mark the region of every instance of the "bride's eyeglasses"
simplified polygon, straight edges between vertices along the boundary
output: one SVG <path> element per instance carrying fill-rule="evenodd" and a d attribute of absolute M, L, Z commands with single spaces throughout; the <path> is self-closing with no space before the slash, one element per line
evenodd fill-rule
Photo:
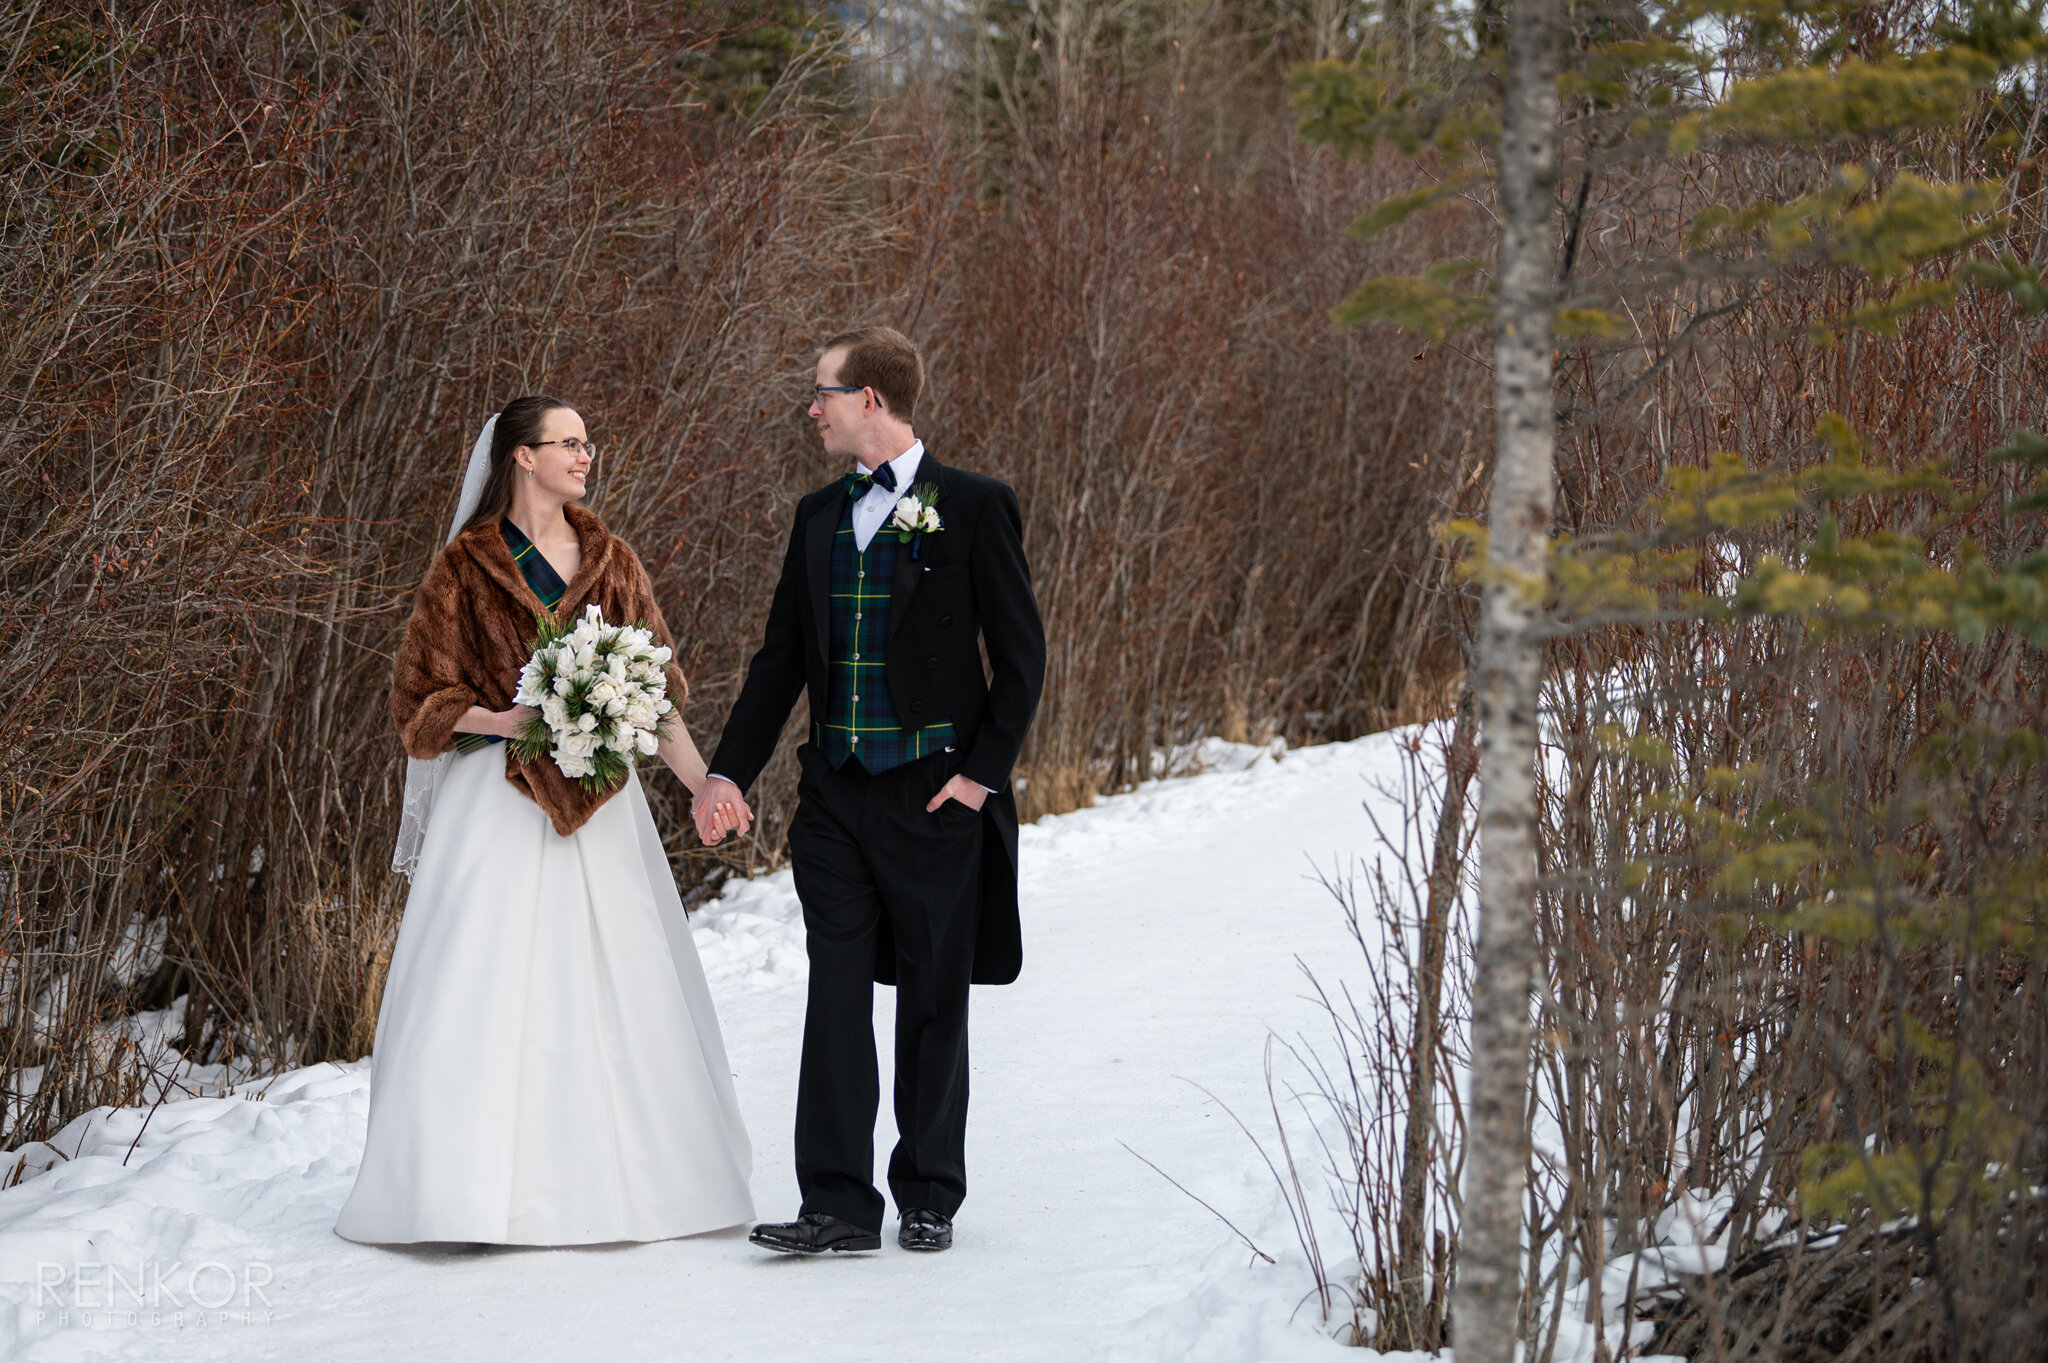
<path fill-rule="evenodd" d="M 593 443 L 575 438 L 533 442 L 529 447 L 536 448 L 548 445 L 561 445 L 573 455 L 580 455 L 595 460 L 597 456 L 599 447 Z"/>

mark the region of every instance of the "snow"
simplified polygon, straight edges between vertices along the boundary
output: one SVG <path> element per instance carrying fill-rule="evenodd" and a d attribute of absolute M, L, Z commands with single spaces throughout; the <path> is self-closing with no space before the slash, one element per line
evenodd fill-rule
<path fill-rule="evenodd" d="M 212 1076 L 222 1094 L 86 1114 L 52 1140 L 5 1156 L 22 1180 L 0 1194 L 0 1356 L 42 1359 L 555 1359 L 566 1355 L 709 1359 L 1360 1360 L 1379 1356 L 1335 1344 L 1319 1321 L 1304 1260 L 1273 1178 L 1219 1100 L 1271 1141 L 1264 1061 L 1267 1036 L 1325 1033 L 1296 958 L 1329 983 L 1361 973 L 1360 955 L 1317 871 L 1341 871 L 1373 844 L 1363 800 L 1392 813 L 1403 733 L 1299 750 L 1212 744 L 1168 764 L 1206 767 L 1023 830 L 1025 968 L 1018 984 L 974 992 L 968 1197 L 950 1253 L 916 1257 L 895 1249 L 893 1211 L 878 1255 L 799 1261 L 756 1250 L 739 1231 L 662 1242 L 586 1248 L 383 1249 L 340 1240 L 331 1224 L 352 1183 L 364 1130 L 368 1062 L 315 1065 L 274 1077 Z M 806 971 L 798 907 L 786 872 L 732 886 L 694 920 L 755 1146 L 754 1198 L 764 1219 L 786 1219 L 798 1208 L 789 1143 Z M 1214 1207 L 1279 1262 L 1257 1262 L 1231 1230 L 1139 1160 L 1140 1155 Z M 879 989 L 875 1017 L 886 1065 L 892 991 Z M 877 1159 L 894 1140 L 885 1087 Z"/>

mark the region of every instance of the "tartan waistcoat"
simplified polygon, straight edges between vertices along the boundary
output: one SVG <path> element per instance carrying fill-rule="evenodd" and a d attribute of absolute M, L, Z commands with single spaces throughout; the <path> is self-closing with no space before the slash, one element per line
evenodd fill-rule
<path fill-rule="evenodd" d="M 899 540 L 885 528 L 876 533 L 865 552 L 857 548 L 852 518 L 854 499 L 848 496 L 833 542 L 829 573 L 829 625 L 828 694 L 825 724 L 813 726 L 813 743 L 836 771 L 852 756 L 872 775 L 951 747 L 956 735 L 949 719 L 914 730 L 901 726 L 887 683 L 884 658 Z"/>

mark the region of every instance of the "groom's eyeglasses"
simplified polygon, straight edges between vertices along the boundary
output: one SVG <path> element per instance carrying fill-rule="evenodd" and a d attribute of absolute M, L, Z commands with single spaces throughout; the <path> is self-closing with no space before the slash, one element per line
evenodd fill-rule
<path fill-rule="evenodd" d="M 575 438 L 533 442 L 530 447 L 535 448 L 557 444 L 562 446 L 573 455 L 582 455 L 593 460 L 597 457 L 599 447 L 595 444 Z"/>
<path fill-rule="evenodd" d="M 864 385 L 844 386 L 834 386 L 814 385 L 814 401 L 821 404 L 825 395 L 833 393 L 852 393 L 864 391 Z"/>

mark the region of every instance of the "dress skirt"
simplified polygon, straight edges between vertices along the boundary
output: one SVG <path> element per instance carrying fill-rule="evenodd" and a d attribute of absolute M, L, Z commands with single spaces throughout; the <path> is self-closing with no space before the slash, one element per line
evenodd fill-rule
<path fill-rule="evenodd" d="M 376 1243 L 447 1241 L 547 1245 L 656 1240 L 751 1222 L 751 1154 L 717 1021 L 692 936 L 637 775 L 632 777 L 570 838 L 557 834 L 540 808 L 505 780 L 505 747 L 454 756 L 432 810 L 384 989 L 372 1056 L 366 1144 L 358 1177 L 334 1227 L 343 1238 Z"/>

